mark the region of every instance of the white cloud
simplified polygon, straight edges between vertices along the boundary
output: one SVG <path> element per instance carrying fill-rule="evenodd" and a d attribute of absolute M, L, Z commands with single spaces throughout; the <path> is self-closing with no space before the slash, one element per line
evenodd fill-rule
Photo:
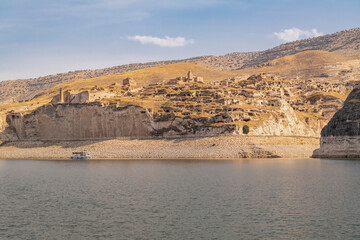
<path fill-rule="evenodd" d="M 127 39 L 140 42 L 142 44 L 152 44 L 157 45 L 161 47 L 182 47 L 188 44 L 193 44 L 194 42 L 193 38 L 188 40 L 183 37 L 178 37 L 174 38 L 167 36 L 165 38 L 161 38 L 150 36 L 144 36 L 136 35 L 134 36 L 128 36 Z"/>
<path fill-rule="evenodd" d="M 279 32 L 275 32 L 274 35 L 278 37 L 278 39 L 286 42 L 294 41 L 298 40 L 302 38 L 306 38 L 322 36 L 324 34 L 321 32 L 317 32 L 319 31 L 315 28 L 309 31 L 307 30 L 302 30 L 295 27 L 292 28 L 283 30 L 284 31 Z"/>

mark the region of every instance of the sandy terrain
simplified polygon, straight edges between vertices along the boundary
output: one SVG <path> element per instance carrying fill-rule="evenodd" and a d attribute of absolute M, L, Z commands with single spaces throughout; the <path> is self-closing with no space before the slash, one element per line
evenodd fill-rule
<path fill-rule="evenodd" d="M 83 141 L 51 142 L 29 141 L 19 142 L 3 143 L 0 148 L 0 159 L 69 159 L 73 151 L 81 151 L 86 150 L 92 155 L 93 159 L 191 159 L 198 158 L 215 159 L 238 158 L 267 158 L 271 157 L 294 158 L 307 158 L 311 156 L 313 151 L 319 147 L 319 138 L 291 137 L 255 137 L 233 136 L 224 136 L 222 137 L 211 137 L 207 138 L 162 140 L 117 139 L 102 141 Z"/>

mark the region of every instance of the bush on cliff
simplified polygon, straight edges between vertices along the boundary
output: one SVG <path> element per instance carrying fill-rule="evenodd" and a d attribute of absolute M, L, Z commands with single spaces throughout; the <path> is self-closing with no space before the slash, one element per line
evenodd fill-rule
<path fill-rule="evenodd" d="M 246 125 L 244 125 L 242 131 L 243 129 L 243 134 L 248 134 L 250 130 L 248 126 Z"/>

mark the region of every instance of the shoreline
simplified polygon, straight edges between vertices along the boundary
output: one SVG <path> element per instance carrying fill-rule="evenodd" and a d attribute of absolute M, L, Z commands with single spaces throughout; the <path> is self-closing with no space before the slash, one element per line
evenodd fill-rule
<path fill-rule="evenodd" d="M 251 161 L 264 160 L 268 161 L 277 159 L 278 160 L 305 160 L 303 159 L 312 160 L 320 159 L 322 158 L 302 157 L 286 158 L 280 157 L 278 158 L 185 158 L 187 159 L 179 158 L 173 158 L 153 159 L 137 158 L 117 159 L 113 158 L 91 159 L 50 159 L 26 158 L 20 159 L 16 158 L 10 159 L 6 159 L 0 158 L 0 161 L 48 161 L 79 162 L 104 162 L 108 161 L 109 162 L 113 161 L 134 162 L 138 161 L 139 162 L 143 162 L 141 161 L 147 162 L 151 161 L 158 162 L 165 161 L 170 162 L 174 161 L 175 162 L 210 162 L 214 161 L 218 162 L 227 161 Z M 342 160 L 344 159 L 328 158 L 334 160 Z M 357 159 L 346 159 L 349 160 L 359 160 Z"/>
<path fill-rule="evenodd" d="M 8 142 L 3 143 L 0 147 L 0 159 L 16 159 L 20 160 L 24 159 L 43 160 L 70 160 L 73 151 L 88 151 L 92 156 L 92 160 L 160 160 L 164 159 L 169 160 L 190 160 L 194 159 L 215 160 L 274 158 L 310 158 L 314 150 L 319 148 L 320 138 L 310 137 L 284 137 L 262 136 L 220 136 L 216 137 L 172 139 L 116 139 L 100 141 L 30 141 Z"/>

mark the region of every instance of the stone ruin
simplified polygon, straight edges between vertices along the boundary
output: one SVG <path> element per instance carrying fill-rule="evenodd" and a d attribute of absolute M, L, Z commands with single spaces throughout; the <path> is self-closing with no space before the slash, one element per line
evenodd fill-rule
<path fill-rule="evenodd" d="M 116 96 L 116 93 L 111 90 L 105 89 L 101 87 L 94 87 L 93 89 L 81 91 L 69 90 L 64 91 L 63 87 L 59 89 L 59 94 L 54 97 L 51 101 L 52 104 L 58 104 L 75 103 L 73 104 L 82 103 L 87 103 L 96 101 L 100 100 L 104 98 L 110 98 Z M 132 78 L 126 78 L 122 80 L 122 84 L 114 83 L 109 86 L 111 88 L 118 86 L 122 86 L 126 90 L 132 91 L 136 90 L 136 81 Z"/>
<path fill-rule="evenodd" d="M 98 89 L 87 90 L 81 91 L 67 90 L 65 91 L 61 88 L 60 87 L 59 94 L 54 97 L 51 102 L 53 104 L 66 104 L 73 103 L 71 104 L 86 103 L 92 102 L 106 98 L 113 97 L 117 94 L 116 93 L 110 92 L 102 88 Z"/>
<path fill-rule="evenodd" d="M 132 78 L 127 78 L 123 80 L 123 86 L 127 86 L 132 87 L 136 85 L 136 83 L 134 79 Z"/>
<path fill-rule="evenodd" d="M 189 83 L 193 83 L 195 82 L 200 83 L 204 83 L 203 77 L 201 76 L 196 76 L 190 71 L 189 71 L 186 76 L 177 77 L 177 78 L 169 80 L 167 83 L 169 85 L 173 85 Z"/>

